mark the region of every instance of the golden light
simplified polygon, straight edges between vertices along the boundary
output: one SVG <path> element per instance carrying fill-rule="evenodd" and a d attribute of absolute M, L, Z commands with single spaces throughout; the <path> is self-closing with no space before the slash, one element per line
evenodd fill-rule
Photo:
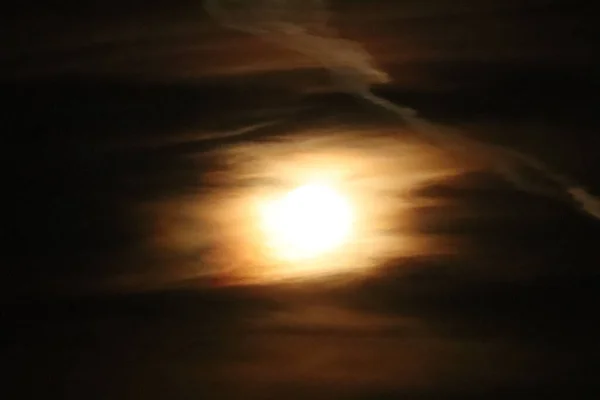
<path fill-rule="evenodd" d="M 284 261 L 303 261 L 316 258 L 337 249 L 345 243 L 352 234 L 354 218 L 354 211 L 351 205 L 350 199 L 334 187 L 324 183 L 308 183 L 292 190 L 277 198 L 267 201 L 260 206 L 260 224 L 268 246 L 274 253 L 276 257 Z"/>
<path fill-rule="evenodd" d="M 341 134 L 336 130 L 286 136 L 271 143 L 255 142 L 242 143 L 226 149 L 219 149 L 219 153 L 227 162 L 226 167 L 203 175 L 204 190 L 140 207 L 143 220 L 153 221 L 150 247 L 169 259 L 174 255 L 184 254 L 176 264 L 169 263 L 167 273 L 172 280 L 202 277 L 218 278 L 219 284 L 291 282 L 296 281 L 336 281 L 355 278 L 377 272 L 377 267 L 393 259 L 416 257 L 422 254 L 454 254 L 455 243 L 446 243 L 428 233 L 415 230 L 415 209 L 431 207 L 430 200 L 414 196 L 412 190 L 429 181 L 448 178 L 458 171 L 453 163 L 442 158 L 428 147 L 410 142 L 395 133 L 386 136 L 379 132 L 345 132 Z"/>

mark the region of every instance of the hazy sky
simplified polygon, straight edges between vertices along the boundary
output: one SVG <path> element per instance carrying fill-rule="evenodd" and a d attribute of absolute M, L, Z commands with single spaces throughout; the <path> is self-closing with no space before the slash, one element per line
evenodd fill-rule
<path fill-rule="evenodd" d="M 360 135 L 393 135 L 402 125 L 345 96 L 337 95 L 327 76 L 313 61 L 251 36 L 224 28 L 209 19 L 199 2 L 135 2 L 75 3 L 67 1 L 13 6 L 6 13 L 2 75 L 10 111 L 8 120 L 16 151 L 10 155 L 23 175 L 19 180 L 41 182 L 43 193 L 56 193 L 57 199 L 68 199 L 70 189 L 89 199 L 80 206 L 59 204 L 61 211 L 49 213 L 59 221 L 65 211 L 89 215 L 88 204 L 99 190 L 111 200 L 93 205 L 91 233 L 98 222 L 105 228 L 108 242 L 120 243 L 123 239 L 113 239 L 111 224 L 124 225 L 123 218 L 141 199 L 187 192 L 211 177 L 196 183 L 194 168 L 204 173 L 224 167 L 235 185 L 227 155 L 232 149 L 244 149 L 257 157 L 271 153 L 256 139 L 285 137 L 286 132 L 303 135 L 347 129 L 348 135 L 332 139 L 339 147 L 372 148 L 379 159 L 389 157 L 378 148 L 403 146 L 401 135 L 399 144 L 366 143 Z M 391 72 L 392 82 L 375 89 L 391 99 L 412 106 L 429 118 L 482 140 L 529 152 L 594 188 L 598 140 L 593 110 L 598 91 L 596 65 L 592 52 L 594 27 L 583 6 L 570 2 L 536 0 L 502 2 L 465 0 L 460 2 L 424 1 L 333 2 L 333 21 L 343 35 L 364 44 L 384 70 Z M 125 239 L 149 228 L 139 221 L 126 228 Z M 458 162 L 470 170 L 473 159 Z M 76 230 L 87 225 L 74 217 Z M 30 214 L 45 215 L 32 204 Z M 249 127 L 266 127 L 244 134 Z M 26 190 L 37 190 L 35 183 Z"/>
<path fill-rule="evenodd" d="M 561 201 L 525 194 L 485 170 L 480 154 L 452 157 L 423 142 L 404 123 L 338 90 L 316 63 L 254 37 L 220 27 L 206 15 L 200 1 L 45 1 L 13 2 L 3 10 L 0 62 L 0 95 L 3 105 L 3 226 L 8 232 L 0 262 L 5 273 L 0 283 L 3 314 L 9 322 L 9 339 L 1 347 L 14 391 L 24 398 L 54 394 L 61 398 L 220 399 L 314 398 L 340 399 L 449 398 L 507 398 L 530 389 L 547 398 L 569 398 L 577 389 L 597 386 L 597 331 L 599 224 Z M 362 43 L 393 79 L 373 91 L 389 100 L 416 108 L 429 120 L 472 138 L 529 153 L 600 194 L 600 174 L 597 108 L 600 93 L 598 60 L 594 56 L 597 33 L 595 14 L 579 1 L 525 0 L 339 1 L 333 1 L 333 22 L 344 36 Z M 345 255 L 360 265 L 359 274 L 281 284 L 244 280 L 257 258 L 247 249 L 255 238 L 240 203 L 262 191 L 293 185 L 296 170 L 332 167 L 346 178 L 367 212 L 371 231 Z"/>

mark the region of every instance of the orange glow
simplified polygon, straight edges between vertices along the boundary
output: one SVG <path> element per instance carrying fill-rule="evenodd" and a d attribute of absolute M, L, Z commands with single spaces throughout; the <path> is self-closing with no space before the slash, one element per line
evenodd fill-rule
<path fill-rule="evenodd" d="M 425 199 L 415 199 L 410 191 L 431 179 L 444 179 L 457 173 L 456 166 L 426 146 L 412 143 L 397 135 L 340 133 L 324 131 L 292 136 L 273 143 L 254 143 L 238 144 L 218 152 L 227 160 L 227 168 L 204 177 L 213 188 L 156 205 L 150 205 L 148 210 L 157 216 L 151 247 L 164 255 L 187 254 L 186 258 L 175 265 L 171 264 L 165 272 L 173 280 L 195 277 L 217 277 L 222 284 L 253 283 L 323 279 L 354 279 L 362 275 L 375 273 L 374 268 L 392 258 L 414 256 L 420 254 L 445 254 L 454 250 L 451 245 L 440 244 L 437 238 L 413 230 L 414 208 L 424 206 Z"/>

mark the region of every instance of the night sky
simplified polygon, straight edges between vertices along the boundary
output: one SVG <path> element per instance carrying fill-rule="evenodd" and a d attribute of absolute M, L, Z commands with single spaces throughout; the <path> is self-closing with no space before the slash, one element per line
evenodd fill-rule
<path fill-rule="evenodd" d="M 560 194 L 553 198 L 524 193 L 488 170 L 480 154 L 456 158 L 432 148 L 400 120 L 338 89 L 317 62 L 256 37 L 222 27 L 208 17 L 200 1 L 109 1 L 35 0 L 8 5 L 1 14 L 0 93 L 2 112 L 3 229 L 0 360 L 4 371 L 0 391 L 1 398 L 124 399 L 417 399 L 598 398 L 600 362 L 598 303 L 600 296 L 600 222 L 577 209 Z M 425 118 L 472 139 L 528 153 L 600 196 L 600 121 L 600 61 L 596 54 L 598 30 L 594 12 L 582 2 L 555 0 L 372 0 L 332 1 L 332 22 L 343 37 L 361 43 L 393 80 L 373 87 L 375 94 L 417 110 Z M 373 230 L 356 247 L 343 249 L 346 269 L 324 276 L 277 280 L 258 277 L 265 269 L 250 250 L 253 234 L 238 207 L 249 194 L 289 185 L 288 168 L 317 168 L 334 160 L 346 160 L 352 185 L 369 200 Z"/>

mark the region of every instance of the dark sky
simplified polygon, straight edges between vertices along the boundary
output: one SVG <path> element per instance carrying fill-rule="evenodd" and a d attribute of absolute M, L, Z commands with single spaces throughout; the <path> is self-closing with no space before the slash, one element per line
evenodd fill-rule
<path fill-rule="evenodd" d="M 0 349 L 9 384 L 1 386 L 9 398 L 188 399 L 430 399 L 597 398 L 599 359 L 597 310 L 600 224 L 562 200 L 523 193 L 482 167 L 476 156 L 456 160 L 429 154 L 427 147 L 403 123 L 338 90 L 315 62 L 252 36 L 225 29 L 209 19 L 199 1 L 62 1 L 15 2 L 3 9 L 0 61 L 5 249 L 1 256 L 2 321 L 8 334 Z M 373 90 L 389 100 L 415 108 L 428 119 L 473 138 L 531 154 L 600 196 L 600 168 L 597 111 L 600 85 L 595 14 L 583 2 L 542 0 L 333 1 L 333 22 L 344 37 L 361 42 L 393 80 Z M 347 152 L 367 165 L 356 172 L 373 198 L 384 212 L 385 232 L 397 240 L 366 273 L 280 283 L 235 280 L 253 264 L 238 253 L 248 234 L 230 219 L 229 201 L 242 193 L 274 184 L 283 159 Z M 387 208 L 408 198 L 409 208 L 399 216 Z"/>

